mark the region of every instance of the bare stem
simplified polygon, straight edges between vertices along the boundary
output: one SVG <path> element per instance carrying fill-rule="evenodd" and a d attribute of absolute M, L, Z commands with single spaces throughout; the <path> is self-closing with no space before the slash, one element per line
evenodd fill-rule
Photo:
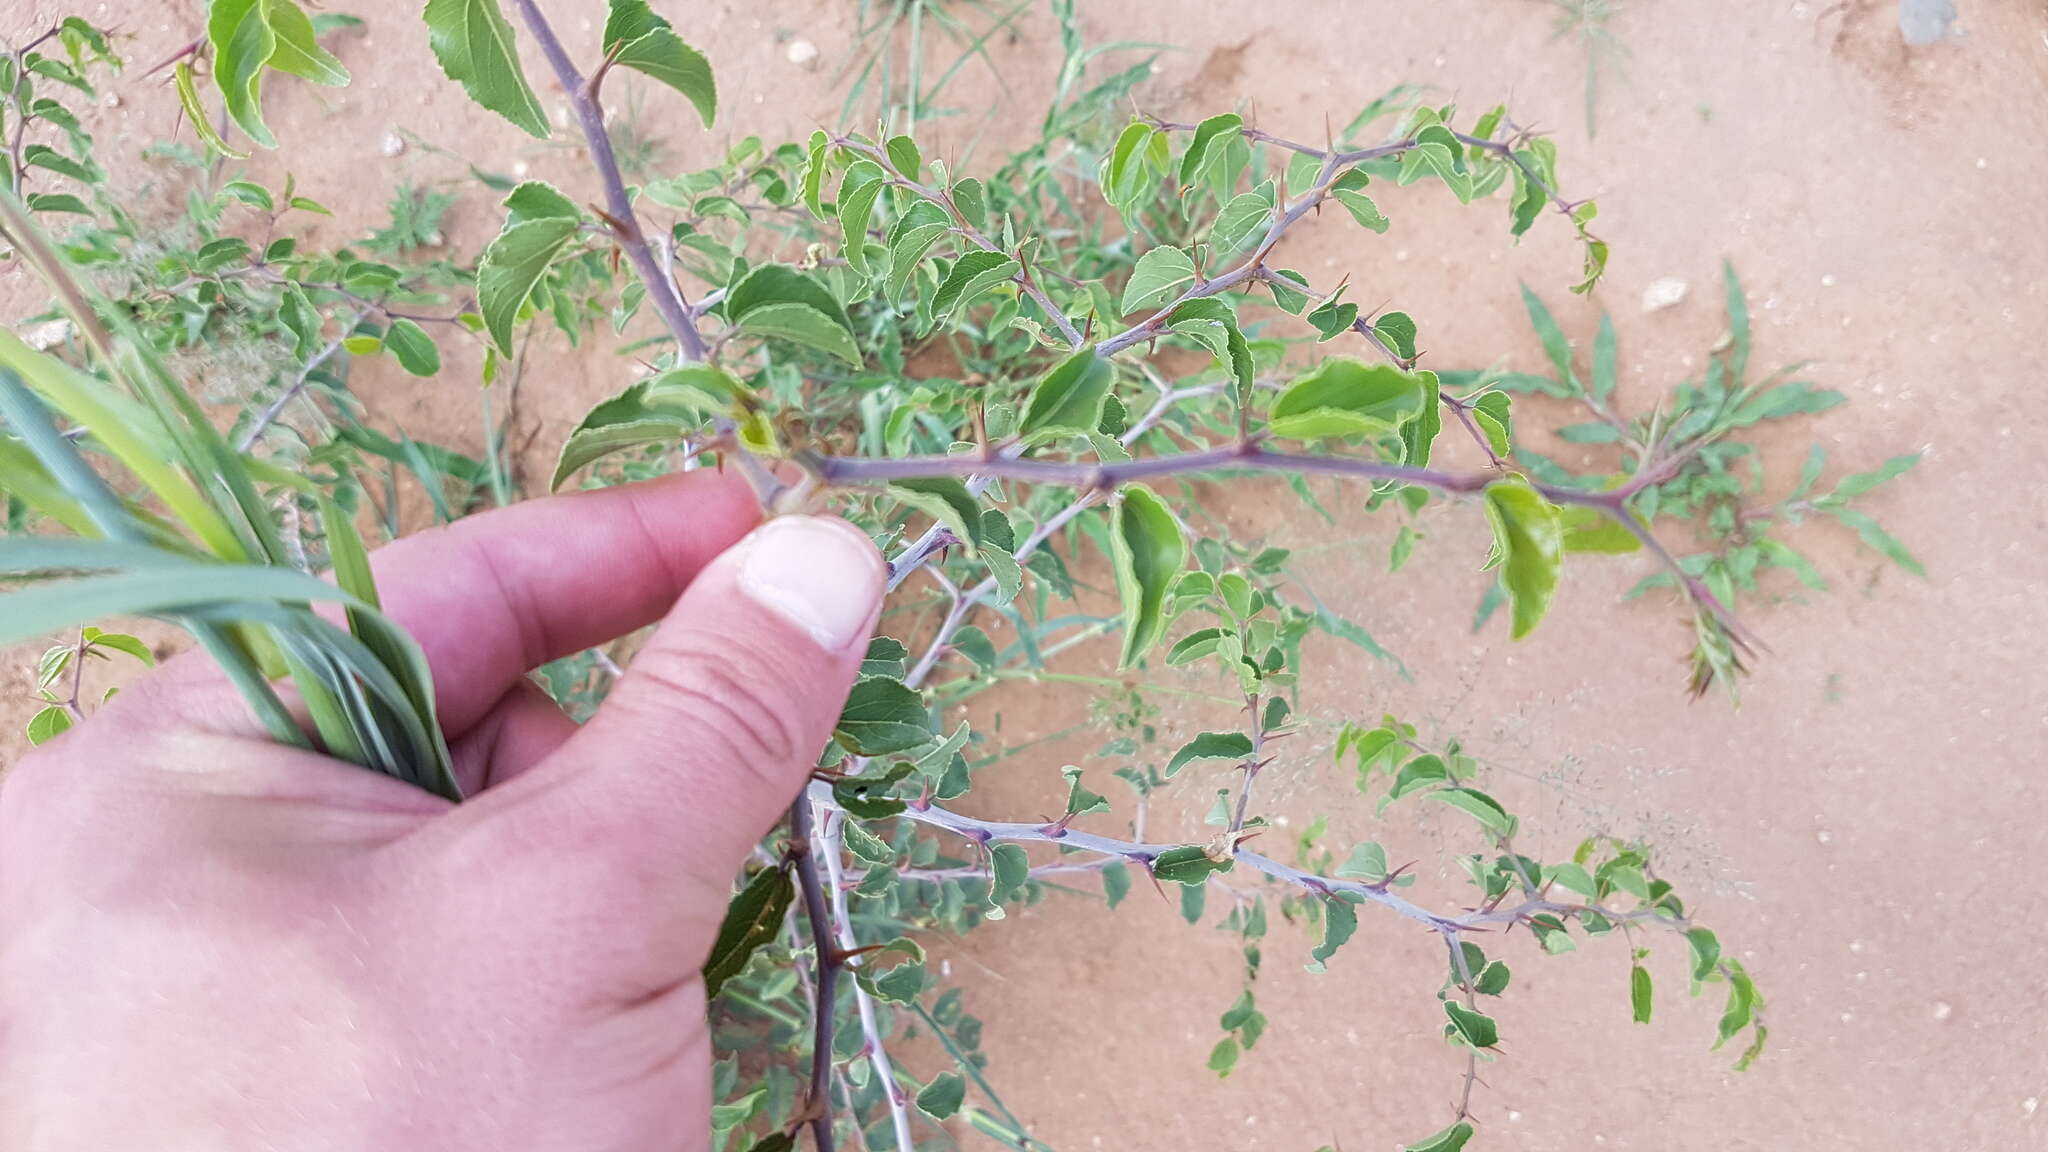
<path fill-rule="evenodd" d="M 237 443 L 237 451 L 244 453 L 249 452 L 267 428 L 272 425 L 284 409 L 304 390 L 313 372 L 336 353 L 355 328 L 376 304 L 370 304 L 342 325 L 340 333 L 305 363 L 291 385 L 262 410 Z"/>
<path fill-rule="evenodd" d="M 809 795 L 799 795 L 791 806 L 789 817 L 792 855 L 816 957 L 816 987 L 814 999 L 814 1032 L 808 1121 L 812 1129 L 817 1152 L 833 1152 L 832 1061 L 836 984 L 841 959 L 835 946 L 814 856 L 813 803 Z"/>
<path fill-rule="evenodd" d="M 1535 896 L 1510 907 L 1481 908 L 1457 914 L 1442 914 L 1428 910 L 1391 891 L 1390 881 L 1375 883 L 1310 873 L 1239 846 L 1231 850 L 1234 862 L 1276 880 L 1324 897 L 1346 892 L 1441 934 L 1455 935 L 1523 922 L 1536 915 L 1576 916 L 1590 911 L 1617 924 L 1640 923 L 1651 924 L 1681 933 L 1694 926 L 1691 921 L 1652 906 L 1623 910 L 1594 903 L 1573 903 Z M 971 817 L 934 804 L 910 806 L 902 817 L 950 832 L 982 846 L 995 842 L 1036 843 L 1121 859 L 1148 869 L 1160 854 L 1182 845 L 1119 839 L 1041 822 L 1002 822 Z M 827 784 L 814 782 L 808 793 L 819 808 L 841 811 Z"/>

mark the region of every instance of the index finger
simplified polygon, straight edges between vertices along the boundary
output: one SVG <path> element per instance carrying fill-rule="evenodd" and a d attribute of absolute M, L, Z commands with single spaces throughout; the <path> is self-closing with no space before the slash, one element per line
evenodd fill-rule
<path fill-rule="evenodd" d="M 475 515 L 397 541 L 373 552 L 371 562 L 383 609 L 418 641 L 432 669 L 439 720 L 451 741 L 466 732 L 525 674 L 542 664 L 615 638 L 660 619 L 704 566 L 746 534 L 761 519 L 756 495 L 737 474 L 704 469 L 644 482 L 533 500 Z M 136 704 L 157 692 L 194 688 L 200 680 L 227 682 L 202 656 L 184 670 L 169 666 L 128 693 Z"/>

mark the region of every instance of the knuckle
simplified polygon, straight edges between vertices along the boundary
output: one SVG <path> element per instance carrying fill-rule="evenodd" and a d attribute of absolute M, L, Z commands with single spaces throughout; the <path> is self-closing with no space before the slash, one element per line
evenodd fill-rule
<path fill-rule="evenodd" d="M 792 713 L 787 672 L 773 654 L 700 629 L 686 628 L 643 651 L 634 661 L 631 673 L 642 682 L 636 705 L 683 719 L 710 749 L 728 752 L 737 766 L 772 777 L 774 768 L 809 756 L 814 750 L 806 747 L 807 734 Z"/>

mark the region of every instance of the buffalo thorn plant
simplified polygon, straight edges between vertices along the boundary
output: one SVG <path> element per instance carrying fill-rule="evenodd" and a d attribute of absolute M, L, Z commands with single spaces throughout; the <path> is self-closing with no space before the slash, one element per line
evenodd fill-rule
<path fill-rule="evenodd" d="M 158 148 L 186 174 L 186 207 L 171 227 L 144 226 L 113 192 L 66 94 L 91 96 L 95 71 L 119 64 L 104 32 L 71 18 L 0 59 L 0 122 L 9 141 L 0 222 L 11 258 L 47 279 L 58 307 L 0 344 L 6 641 L 80 628 L 42 659 L 38 741 L 85 714 L 80 677 L 90 658 L 150 650 L 88 622 L 121 613 L 177 619 L 220 661 L 275 734 L 457 798 L 419 650 L 378 612 L 362 527 L 396 535 L 398 484 L 419 482 L 439 520 L 519 496 L 501 423 L 532 339 L 615 337 L 639 367 L 568 435 L 548 486 L 603 485 L 704 465 L 741 469 L 771 511 L 824 507 L 862 524 L 890 554 L 893 603 L 809 786 L 737 890 L 705 971 L 720 1059 L 712 1127 L 717 1148 L 919 1148 L 976 1132 L 1008 1147 L 1043 1148 L 990 1084 L 978 1021 L 931 970 L 919 936 L 964 930 L 1082 882 L 1118 905 L 1141 881 L 1242 939 L 1245 975 L 1207 1064 L 1227 1077 L 1268 1027 L 1255 993 L 1271 917 L 1307 926 L 1312 972 L 1336 967 L 1363 914 L 1411 922 L 1443 950 L 1442 1039 L 1463 1067 L 1449 1115 L 1416 1114 L 1415 1152 L 1453 1152 L 1472 1139 L 1480 1066 L 1503 1058 L 1489 999 L 1508 993 L 1510 929 L 1552 954 L 1607 936 L 1628 953 L 1627 1012 L 1651 1019 L 1653 949 L 1678 957 L 1659 973 L 1727 996 L 1716 1039 L 1754 1060 L 1766 1036 L 1757 984 L 1656 871 L 1647 845 L 1596 835 L 1559 860 L 1519 852 L 1521 821 L 1483 788 L 1477 758 L 1394 717 L 1353 725 L 1297 712 L 1311 634 L 1347 641 L 1398 667 L 1367 630 L 1304 591 L 1285 548 L 1245 543 L 1206 512 L 1196 482 L 1284 482 L 1312 509 L 1341 498 L 1400 518 L 1390 568 L 1417 547 L 1416 512 L 1440 499 L 1471 507 L 1493 533 L 1480 624 L 1503 606 L 1516 639 L 1537 629 L 1570 556 L 1637 552 L 1694 621 L 1693 689 L 1732 685 L 1759 646 L 1735 613 L 1775 566 L 1818 588 L 1821 576 L 1780 537 L 1803 517 L 1832 516 L 1901 566 L 1913 558 L 1851 501 L 1913 464 L 1908 456 L 1822 489 L 1818 449 L 1791 493 L 1771 500 L 1745 430 L 1841 401 L 1783 371 L 1752 380 L 1745 297 L 1728 272 L 1729 333 L 1705 373 L 1634 416 L 1621 410 L 1614 328 L 1604 317 L 1585 368 L 1540 297 L 1523 289 L 1553 374 L 1424 369 L 1416 321 L 1278 264 L 1289 229 L 1317 213 L 1386 233 L 1390 208 L 1421 192 L 1504 206 L 1512 238 L 1553 216 L 1583 252 L 1571 291 L 1591 293 L 1608 262 L 1593 204 L 1564 194 L 1556 148 L 1496 106 L 1472 118 L 1397 88 L 1315 144 L 1282 139 L 1227 111 L 1192 124 L 1123 114 L 1150 61 L 1092 80 L 1069 1 L 1053 0 L 1064 59 L 1038 141 L 976 173 L 926 153 L 913 131 L 934 93 L 913 68 L 894 131 L 825 131 L 776 147 L 745 138 L 715 166 L 627 183 L 602 100 L 625 72 L 710 125 L 719 102 L 710 64 L 645 0 L 610 0 L 598 57 L 574 60 L 535 0 L 427 0 L 423 29 L 440 68 L 481 106 L 542 140 L 556 134 L 516 46 L 530 44 L 560 87 L 601 191 L 596 203 L 470 167 L 503 206 L 504 224 L 473 261 L 437 253 L 449 191 L 400 187 L 388 226 L 360 244 L 320 250 L 293 233 L 320 206 L 297 189 L 217 177 L 219 165 L 278 142 L 261 109 L 265 79 L 347 84 L 348 71 L 322 40 L 353 21 L 283 0 L 212 0 L 205 29 L 164 66 L 203 149 Z M 1424 901 L 1412 867 L 1322 824 L 1265 855 L 1256 781 L 1276 764 L 1306 769 L 1303 733 L 1321 733 L 1377 801 L 1440 804 L 1465 819 L 1467 899 Z M 1093 684 L 1104 768 L 1062 767 L 1064 810 L 1017 822 L 970 817 L 952 804 L 1009 753 L 954 705 L 1017 679 Z M 346 383 L 349 364 L 376 356 L 428 378 L 458 340 L 481 351 L 486 460 L 367 427 Z M 1532 450 L 1517 401 L 1584 409 L 1558 436 L 1612 456 L 1588 473 Z M 1145 829 L 1147 800 L 1185 775 L 1222 780 L 1204 829 Z M 595 650 L 538 673 L 572 712 L 593 708 L 619 667 Z M 1221 731 L 1162 733 L 1152 699 L 1164 692 L 1222 700 L 1243 718 Z M 1116 668 L 1076 673 L 1060 654 L 1112 636 Z M 231 420 L 226 432 L 181 381 L 200 363 Z M 1485 467 L 1453 471 L 1438 461 L 1441 436 L 1468 440 Z M 312 732 L 293 722 L 270 685 L 288 675 L 307 703 Z M 344 605 L 346 628 L 311 612 L 315 600 Z M 1123 808 L 1131 835 L 1100 833 Z"/>

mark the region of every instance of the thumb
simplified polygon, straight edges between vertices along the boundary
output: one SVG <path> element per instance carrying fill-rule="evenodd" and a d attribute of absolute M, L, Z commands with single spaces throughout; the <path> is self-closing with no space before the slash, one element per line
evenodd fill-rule
<path fill-rule="evenodd" d="M 600 855 L 607 870 L 673 892 L 679 879 L 696 879 L 720 898 L 747 853 L 799 792 L 831 732 L 865 653 L 885 589 L 886 568 L 873 543 L 853 525 L 834 517 L 785 516 L 768 521 L 709 564 L 677 601 L 595 717 L 531 772 L 463 807 L 507 806 L 495 815 L 520 827 L 515 839 Z"/>

